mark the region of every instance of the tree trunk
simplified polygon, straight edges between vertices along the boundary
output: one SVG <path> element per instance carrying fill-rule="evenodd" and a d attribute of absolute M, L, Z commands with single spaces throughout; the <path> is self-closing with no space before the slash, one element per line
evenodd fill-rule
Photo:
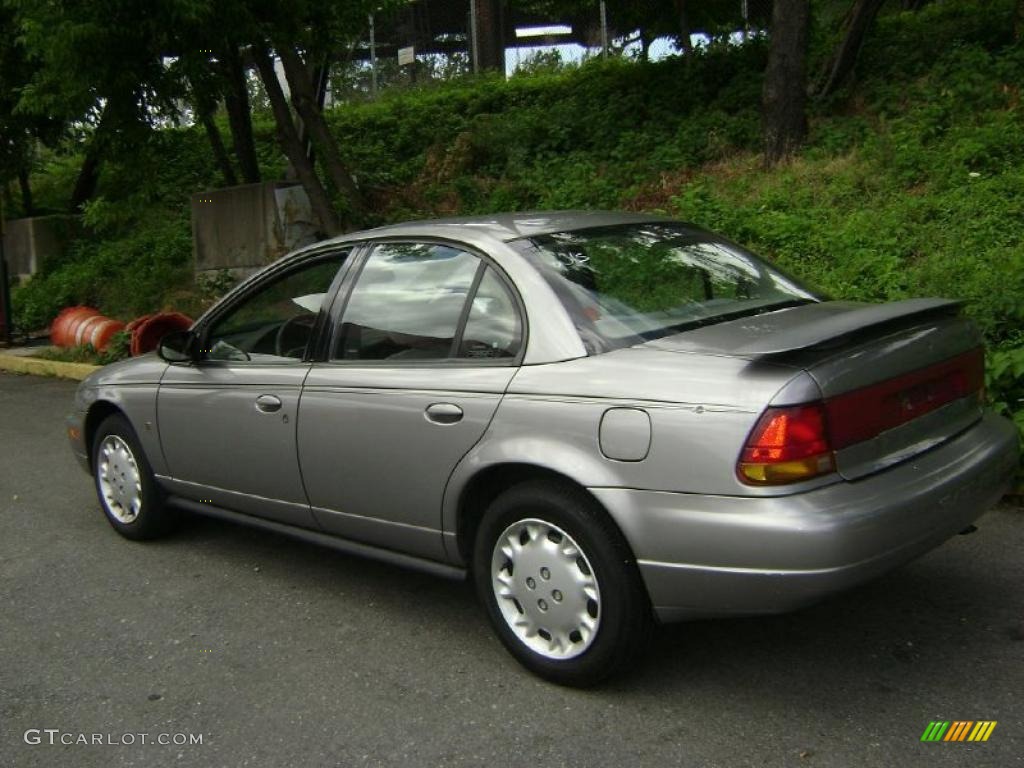
<path fill-rule="evenodd" d="M 18 169 L 18 182 L 20 187 L 22 215 L 25 217 L 33 216 L 35 212 L 28 169 L 23 167 Z"/>
<path fill-rule="evenodd" d="M 324 233 L 329 235 L 338 234 L 341 230 L 340 223 L 325 189 L 307 156 L 299 138 L 288 104 L 278 80 L 273 61 L 265 47 L 254 45 L 252 49 L 253 57 L 262 80 L 274 115 L 278 138 L 283 151 L 295 170 L 298 177 L 309 198 L 314 213 Z"/>
<path fill-rule="evenodd" d="M 765 164 L 769 166 L 791 155 L 803 144 L 807 134 L 806 101 L 806 56 L 809 20 L 809 0 L 776 0 L 773 8 L 769 57 L 765 75 L 763 95 Z"/>
<path fill-rule="evenodd" d="M 251 119 L 251 111 L 245 69 L 237 47 L 234 43 L 228 42 L 221 53 L 221 59 L 224 63 L 223 72 L 227 86 L 224 93 L 225 104 L 232 136 L 233 149 L 244 181 L 248 183 L 257 183 L 262 180 L 254 143 Z"/>
<path fill-rule="evenodd" d="M 847 78 L 853 69 L 867 33 L 885 0 L 855 0 L 843 23 L 843 32 L 839 43 L 822 71 L 817 92 L 818 97 L 825 97 L 835 92 Z"/>
<path fill-rule="evenodd" d="M 89 141 L 84 159 L 74 186 L 69 204 L 70 210 L 75 213 L 80 212 L 84 205 L 94 196 L 98 182 L 102 151 L 102 137 L 101 133 L 103 126 L 102 121 Z"/>
<path fill-rule="evenodd" d="M 237 184 L 237 178 L 226 150 L 219 130 L 213 118 L 216 108 L 216 102 L 207 91 L 200 91 L 196 88 L 196 84 L 192 81 L 191 86 L 195 112 L 207 135 L 215 161 L 219 168 L 227 186 L 233 186 Z"/>
<path fill-rule="evenodd" d="M 329 129 L 319 105 L 318 96 L 312 82 L 312 75 L 293 46 L 282 44 L 276 47 L 289 84 L 292 101 L 322 160 L 328 175 L 336 189 L 345 197 L 355 218 L 359 218 L 364 212 L 361 194 L 341 155 L 336 141 Z"/>
<path fill-rule="evenodd" d="M 673 0 L 675 6 L 678 22 L 679 48 L 683 54 L 688 54 L 692 52 L 691 31 L 688 9 L 688 0 Z"/>
<path fill-rule="evenodd" d="M 506 68 L 503 14 L 504 0 L 477 0 L 476 5 L 479 63 L 481 70 L 496 70 L 504 73 Z"/>

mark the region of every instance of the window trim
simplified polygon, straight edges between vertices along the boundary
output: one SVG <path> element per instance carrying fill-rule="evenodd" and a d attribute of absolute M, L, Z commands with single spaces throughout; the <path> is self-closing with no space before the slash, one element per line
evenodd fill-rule
<path fill-rule="evenodd" d="M 342 264 L 338 268 L 326 292 L 324 303 L 316 315 L 309 342 L 302 358 L 277 361 L 261 360 L 213 360 L 202 358 L 193 361 L 193 365 L 205 367 L 268 366 L 307 366 L 315 360 L 327 319 L 328 311 L 358 255 L 359 245 L 347 243 L 324 246 L 303 252 L 272 266 L 262 273 L 258 273 L 229 294 L 206 315 L 202 317 L 193 330 L 200 349 L 207 347 L 211 330 L 220 320 L 261 290 L 276 282 L 302 270 L 347 254 Z"/>
<path fill-rule="evenodd" d="M 326 320 L 329 326 L 322 335 L 323 339 L 314 362 L 337 367 L 377 368 L 451 368 L 484 367 L 522 367 L 529 339 L 528 319 L 525 304 L 514 283 L 495 260 L 475 247 L 458 240 L 429 236 L 415 237 L 401 236 L 376 238 L 360 242 L 355 248 L 355 257 L 338 292 L 331 301 Z M 335 347 L 345 311 L 367 261 L 378 247 L 395 244 L 414 244 L 437 245 L 459 249 L 479 259 L 480 263 L 469 290 L 448 357 L 429 360 L 347 360 L 331 359 L 332 351 Z M 509 292 L 518 315 L 521 340 L 516 356 L 508 358 L 455 358 L 450 354 L 459 348 L 472 305 L 487 268 L 492 268 Z"/>

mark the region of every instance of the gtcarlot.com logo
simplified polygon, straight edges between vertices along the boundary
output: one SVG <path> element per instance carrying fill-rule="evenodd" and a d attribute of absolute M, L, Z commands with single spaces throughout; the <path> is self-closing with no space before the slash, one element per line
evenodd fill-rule
<path fill-rule="evenodd" d="M 91 733 L 64 731 L 60 729 L 47 728 L 43 729 L 29 729 L 24 732 L 23 739 L 27 745 L 48 745 L 117 746 L 147 745 L 174 746 L 203 745 L 203 734 L 185 733 L 159 733 L 155 734 L 140 732 L 110 733 Z"/>
<path fill-rule="evenodd" d="M 998 721 L 931 721 L 920 738 L 922 742 L 982 742 L 988 741 Z"/>

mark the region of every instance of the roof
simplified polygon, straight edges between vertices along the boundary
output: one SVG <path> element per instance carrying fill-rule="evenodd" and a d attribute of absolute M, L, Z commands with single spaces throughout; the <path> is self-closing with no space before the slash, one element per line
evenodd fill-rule
<path fill-rule="evenodd" d="M 649 214 L 590 211 L 554 211 L 550 212 L 534 212 L 508 213 L 407 222 L 349 234 L 341 237 L 336 241 L 357 240 L 383 236 L 448 236 L 458 240 L 469 229 L 479 236 L 489 237 L 503 242 L 564 231 L 597 227 L 671 220 L 667 217 Z"/>

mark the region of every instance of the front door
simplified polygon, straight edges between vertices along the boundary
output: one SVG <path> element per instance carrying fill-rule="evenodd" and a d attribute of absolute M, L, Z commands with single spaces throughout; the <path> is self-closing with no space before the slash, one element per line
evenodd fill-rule
<path fill-rule="evenodd" d="M 389 243 L 377 245 L 369 254 L 337 321 L 328 360 L 314 365 L 303 388 L 298 427 L 298 447 L 303 476 L 316 519 L 328 531 L 364 542 L 438 559 L 445 557 L 441 531 L 442 496 L 452 470 L 484 433 L 516 369 L 522 344 L 521 312 L 504 278 L 494 266 L 466 250 L 432 243 Z"/>
<path fill-rule="evenodd" d="M 175 493 L 188 498 L 305 527 L 316 527 L 303 487 L 296 454 L 295 430 L 301 387 L 310 367 L 307 354 L 318 316 L 346 254 L 334 253 L 308 260 L 295 267 L 270 276 L 212 318 L 199 333 L 200 359 L 191 365 L 170 365 L 159 386 L 157 413 L 161 444 L 171 477 L 164 481 Z"/>

